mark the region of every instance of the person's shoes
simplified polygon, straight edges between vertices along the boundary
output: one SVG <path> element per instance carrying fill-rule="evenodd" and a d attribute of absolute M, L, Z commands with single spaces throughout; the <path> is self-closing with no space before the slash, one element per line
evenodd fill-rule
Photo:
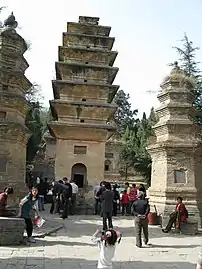
<path fill-rule="evenodd" d="M 29 238 L 28 238 L 27 242 L 30 243 L 36 243 L 36 240 L 31 237 Z"/>
<path fill-rule="evenodd" d="M 148 244 L 148 240 L 144 240 L 144 244 L 147 245 Z"/>
<path fill-rule="evenodd" d="M 164 233 L 168 233 L 169 231 L 165 229 L 162 229 L 163 234 Z"/>
<path fill-rule="evenodd" d="M 68 217 L 60 216 L 60 218 L 65 219 L 69 218 Z"/>
<path fill-rule="evenodd" d="M 143 247 L 141 245 L 137 245 L 136 243 L 136 247 L 141 248 Z"/>

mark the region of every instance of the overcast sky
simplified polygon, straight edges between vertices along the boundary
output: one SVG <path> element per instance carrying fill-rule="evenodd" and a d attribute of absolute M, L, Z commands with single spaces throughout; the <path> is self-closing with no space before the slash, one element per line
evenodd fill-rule
<path fill-rule="evenodd" d="M 108 25 L 112 27 L 111 36 L 115 36 L 116 40 L 113 49 L 119 52 L 115 65 L 120 68 L 115 83 L 120 85 L 121 89 L 130 94 L 133 107 L 138 109 L 141 115 L 143 111 L 148 112 L 152 106 L 157 104 L 156 94 L 147 93 L 150 91 L 157 91 L 164 76 L 166 76 L 170 69 L 167 64 L 176 60 L 176 54 L 172 47 L 180 44 L 179 40 L 183 38 L 184 31 L 197 46 L 202 46 L 202 36 L 201 32 L 202 18 L 202 0 L 171 0 L 167 1 L 157 0 L 73 0 L 75 1 L 61 0 L 54 1 L 48 0 L 1 0 L 0 6 L 8 6 L 0 16 L 1 20 L 5 19 L 8 14 L 13 10 L 20 27 L 19 33 L 27 40 L 31 42 L 31 50 L 24 54 L 30 65 L 26 73 L 31 82 L 35 82 L 41 86 L 42 92 L 45 97 L 44 105 L 48 106 L 48 100 L 53 98 L 52 92 L 51 81 L 55 75 L 54 64 L 57 60 L 58 46 L 62 44 L 62 32 L 66 32 L 66 25 L 67 21 L 77 22 L 79 15 L 94 16 L 100 17 L 100 25 Z M 202 59 L 202 52 L 200 51 L 197 56 L 200 62 Z"/>

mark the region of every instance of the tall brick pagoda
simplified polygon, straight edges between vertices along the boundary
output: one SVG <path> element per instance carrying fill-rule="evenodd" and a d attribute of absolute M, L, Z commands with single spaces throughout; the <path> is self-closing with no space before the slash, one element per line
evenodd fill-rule
<path fill-rule="evenodd" d="M 156 136 L 156 141 L 149 146 L 148 150 L 152 158 L 152 172 L 151 185 L 149 192 L 150 204 L 156 206 L 158 213 L 161 213 L 166 218 L 175 208 L 177 196 L 182 196 L 190 215 L 192 215 L 199 219 L 199 207 L 197 195 L 198 184 L 197 182 L 199 178 L 196 172 L 196 151 L 199 142 L 198 135 L 198 131 L 193 121 L 193 96 L 191 92 L 194 86 L 194 84 L 190 78 L 186 77 L 182 70 L 180 70 L 176 61 L 175 67 L 161 85 L 161 91 L 158 96 L 158 100 L 160 101 L 160 106 L 156 111 L 159 121 L 153 128 Z"/>
<path fill-rule="evenodd" d="M 109 37 L 111 27 L 99 25 L 99 18 L 79 16 L 79 23 L 67 22 L 67 32 L 63 34 L 63 46 L 59 47 L 59 60 L 56 64 L 56 80 L 52 81 L 53 86 L 54 98 L 50 103 L 52 114 L 55 120 L 49 126 L 50 133 L 56 140 L 55 175 L 57 180 L 65 176 L 75 181 L 80 188 L 88 186 L 92 186 L 104 180 L 105 147 L 105 143 L 112 135 L 116 129 L 111 123 L 111 119 L 116 110 L 116 106 L 112 102 L 119 86 L 112 85 L 119 68 L 112 67 L 118 53 L 111 50 L 116 38 Z"/>
<path fill-rule="evenodd" d="M 3 27 L 0 28 L 0 191 L 2 191 L 5 186 L 14 186 L 15 198 L 20 198 L 24 193 L 26 189 L 25 186 L 26 162 L 26 147 L 29 136 L 29 132 L 25 125 L 25 118 L 27 113 L 28 107 L 25 97 L 25 93 L 31 86 L 31 84 L 24 74 L 26 69 L 28 68 L 28 64 L 23 55 L 27 48 L 26 42 L 16 31 L 17 23 L 13 14 L 11 14 L 5 22 Z"/>

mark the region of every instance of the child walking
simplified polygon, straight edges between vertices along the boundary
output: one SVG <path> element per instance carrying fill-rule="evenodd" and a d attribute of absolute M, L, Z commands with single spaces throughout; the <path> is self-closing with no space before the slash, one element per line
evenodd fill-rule
<path fill-rule="evenodd" d="M 98 246 L 100 250 L 100 256 L 98 262 L 97 269 L 112 269 L 112 260 L 114 256 L 115 252 L 116 244 L 117 242 L 119 244 L 121 240 L 121 235 L 120 233 L 115 231 L 112 229 L 102 232 L 99 230 L 96 231 L 92 238 L 92 241 L 99 245 Z"/>

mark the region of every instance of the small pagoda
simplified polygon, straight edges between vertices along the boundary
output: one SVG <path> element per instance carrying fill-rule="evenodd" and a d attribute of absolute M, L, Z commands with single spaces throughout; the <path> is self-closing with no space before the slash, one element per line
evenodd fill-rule
<path fill-rule="evenodd" d="M 149 196 L 150 204 L 156 206 L 158 213 L 163 215 L 166 218 L 175 208 L 177 196 L 182 196 L 190 215 L 192 215 L 199 219 L 199 212 L 197 198 L 197 187 L 195 165 L 195 153 L 199 143 L 198 136 L 198 131 L 193 121 L 194 110 L 193 107 L 193 97 L 192 90 L 194 87 L 194 81 L 185 75 L 183 71 L 179 69 L 177 62 L 175 62 L 175 66 L 170 75 L 166 77 L 164 81 L 161 85 L 161 91 L 158 96 L 160 107 L 156 110 L 157 116 L 159 119 L 158 123 L 153 127 L 156 139 L 153 143 L 149 145 L 148 150 L 152 158 L 152 169 L 151 186 L 149 190 Z"/>
<path fill-rule="evenodd" d="M 55 120 L 49 125 L 50 134 L 56 138 L 55 173 L 56 180 L 65 177 L 75 181 L 79 188 L 91 187 L 98 184 L 104 180 L 105 160 L 105 142 L 112 136 L 116 129 L 112 122 L 112 118 L 117 108 L 112 102 L 119 86 L 112 84 L 118 71 L 118 67 L 113 67 L 113 65 L 118 53 L 112 49 L 115 39 L 114 37 L 109 37 L 111 27 L 99 25 L 99 18 L 80 16 L 78 23 L 70 22 L 67 23 L 67 32 L 63 34 L 63 46 L 59 47 L 58 55 L 59 59 L 56 63 L 56 80 L 52 81 L 53 86 L 54 100 L 50 100 L 50 105 L 53 116 Z"/>
<path fill-rule="evenodd" d="M 26 147 L 29 136 L 29 132 L 25 124 L 25 118 L 29 107 L 25 98 L 25 93 L 32 85 L 28 79 L 24 75 L 25 71 L 28 67 L 28 64 L 23 55 L 27 49 L 26 41 L 16 32 L 17 23 L 13 14 L 13 12 L 4 23 L 4 25 L 0 29 L 0 192 L 7 186 L 12 186 L 14 189 L 14 196 L 17 200 L 22 197 L 27 189 L 25 185 L 26 163 Z"/>

